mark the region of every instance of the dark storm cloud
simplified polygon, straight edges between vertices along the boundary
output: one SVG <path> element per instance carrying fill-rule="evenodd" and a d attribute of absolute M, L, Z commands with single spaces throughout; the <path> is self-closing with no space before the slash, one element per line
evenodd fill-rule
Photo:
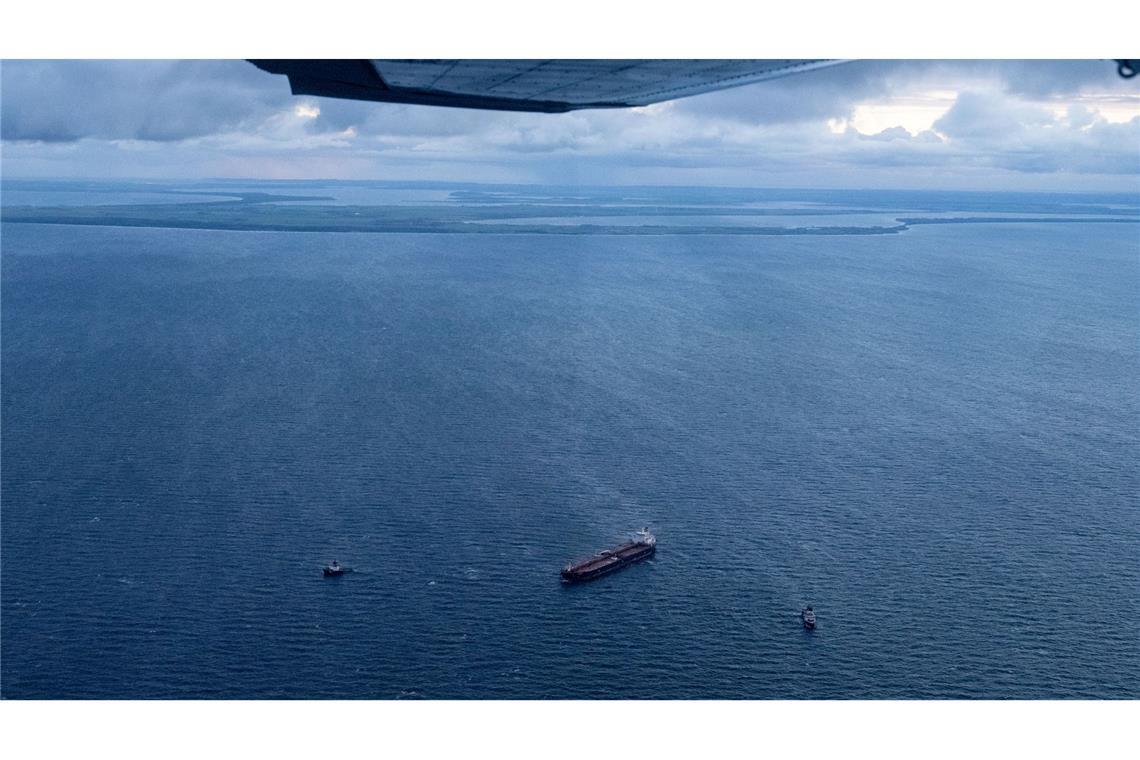
<path fill-rule="evenodd" d="M 929 63 L 932 73 L 939 74 L 977 76 L 1001 81 L 1009 94 L 1038 98 L 1070 95 L 1091 88 L 1103 91 L 1109 90 L 1127 94 L 1135 94 L 1134 84 L 1116 75 L 1116 64 L 1110 60 L 1011 60 L 1007 61 L 946 61 Z"/>
<path fill-rule="evenodd" d="M 5 61 L 0 69 L 4 107 L 0 116 L 1 138 L 12 141 L 70 142 L 86 138 L 167 142 L 243 131 L 252 133 L 265 128 L 273 117 L 301 106 L 317 106 L 320 113 L 305 123 L 306 132 L 317 134 L 353 129 L 362 134 L 434 137 L 470 133 L 494 122 L 503 115 L 491 112 L 399 106 L 326 98 L 293 98 L 285 77 L 267 74 L 244 61 Z"/>
<path fill-rule="evenodd" d="M 126 139 L 166 142 L 226 132 L 265 118 L 275 110 L 289 106 L 291 96 L 284 80 L 267 76 L 244 61 L 4 61 L 1 69 L 3 105 L 0 132 L 4 140 L 67 142 L 87 138 L 119 140 Z"/>

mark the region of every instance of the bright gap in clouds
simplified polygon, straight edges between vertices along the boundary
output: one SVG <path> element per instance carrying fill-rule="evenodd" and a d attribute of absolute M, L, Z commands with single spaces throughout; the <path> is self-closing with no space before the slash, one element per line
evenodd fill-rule
<path fill-rule="evenodd" d="M 1140 116 L 1140 97 L 1126 98 L 1107 96 L 1102 97 L 1091 96 L 1073 98 L 1073 103 L 1081 105 L 1090 110 L 1095 111 L 1109 123 L 1125 123 Z"/>
<path fill-rule="evenodd" d="M 886 129 L 901 126 L 913 135 L 930 129 L 934 123 L 952 107 L 957 97 L 957 92 L 940 90 L 913 96 L 893 98 L 882 102 L 859 104 L 853 112 L 848 124 L 864 134 L 876 134 Z"/>

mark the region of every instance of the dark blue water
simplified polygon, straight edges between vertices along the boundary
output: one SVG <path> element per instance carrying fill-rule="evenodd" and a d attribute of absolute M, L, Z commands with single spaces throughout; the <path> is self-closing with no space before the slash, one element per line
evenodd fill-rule
<path fill-rule="evenodd" d="M 2 354 L 2 696 L 9 698 L 713 698 L 1140 697 L 1140 234 L 1135 224 L 931 225 L 898 235 L 837 237 L 384 235 L 226 232 L 10 224 L 3 227 Z M 561 588 L 558 567 L 646 524 L 660 536 L 657 558 L 591 584 Z M 326 581 L 318 567 L 335 556 L 356 572 Z M 796 613 L 807 602 L 820 614 L 817 631 L 803 632 Z"/>

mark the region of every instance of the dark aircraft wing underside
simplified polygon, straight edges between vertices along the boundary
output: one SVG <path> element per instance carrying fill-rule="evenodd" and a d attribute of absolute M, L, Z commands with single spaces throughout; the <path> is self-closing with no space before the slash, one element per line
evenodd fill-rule
<path fill-rule="evenodd" d="M 557 113 L 586 108 L 614 108 L 642 106 L 662 101 L 766 80 L 838 63 L 832 60 L 562 60 L 252 60 L 262 70 L 288 77 L 293 94 L 388 102 L 501 110 Z"/>

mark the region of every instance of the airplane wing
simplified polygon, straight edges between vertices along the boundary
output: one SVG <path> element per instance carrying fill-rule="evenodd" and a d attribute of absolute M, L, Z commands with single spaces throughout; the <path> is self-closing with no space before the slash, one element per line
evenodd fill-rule
<path fill-rule="evenodd" d="M 834 60 L 559 60 L 252 60 L 259 69 L 288 77 L 293 94 L 385 102 L 497 110 L 557 113 L 580 109 L 633 107 L 771 79 L 839 63 Z"/>

